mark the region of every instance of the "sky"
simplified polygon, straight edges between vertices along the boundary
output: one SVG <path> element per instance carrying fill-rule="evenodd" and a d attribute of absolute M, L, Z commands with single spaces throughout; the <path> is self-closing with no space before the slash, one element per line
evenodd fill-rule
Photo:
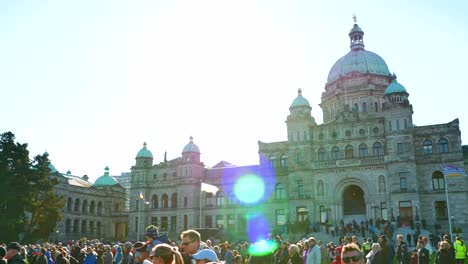
<path fill-rule="evenodd" d="M 200 150 L 202 161 L 210 167 L 222 160 L 238 165 L 258 164 L 258 142 L 287 141 L 286 119 L 299 87 L 312 107 L 312 114 L 318 123 L 322 123 L 322 112 L 319 105 L 329 71 L 335 62 L 349 51 L 349 31 L 353 25 L 353 14 L 357 15 L 357 22 L 363 30 L 365 49 L 379 54 L 409 93 L 414 112 L 413 121 L 417 126 L 446 123 L 459 118 L 463 145 L 468 143 L 467 87 L 468 37 L 468 2 L 461 0 L 436 1 L 406 0 L 380 1 L 304 1 L 247 0 L 231 1 L 211 0 L 162 1 L 151 0 L 129 1 L 118 0 L 46 1 L 0 1 L 0 133 L 11 131 L 18 142 L 27 143 L 31 157 L 47 151 L 54 166 L 61 172 L 71 171 L 73 175 L 88 175 L 92 181 L 104 174 L 104 167 L 109 166 L 111 176 L 130 171 L 137 153 L 146 141 L 154 157 L 154 163 L 162 162 L 166 151 L 168 159 L 178 158 L 192 135 Z"/>

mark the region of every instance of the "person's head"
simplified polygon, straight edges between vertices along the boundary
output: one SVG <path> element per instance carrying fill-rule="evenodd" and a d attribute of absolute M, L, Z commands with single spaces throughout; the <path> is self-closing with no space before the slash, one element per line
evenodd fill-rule
<path fill-rule="evenodd" d="M 315 238 L 314 237 L 311 237 L 308 239 L 309 247 L 312 248 L 315 246 L 316 242 Z"/>
<path fill-rule="evenodd" d="M 417 244 L 417 248 L 422 248 L 426 245 L 425 244 L 421 238 L 420 240 L 418 240 Z"/>
<path fill-rule="evenodd" d="M 446 241 L 441 241 L 439 244 L 440 251 L 441 250 L 448 250 L 450 248 L 450 244 Z"/>
<path fill-rule="evenodd" d="M 183 264 L 183 261 L 181 256 L 179 252 L 173 247 L 167 244 L 157 244 L 152 250 L 150 254 L 151 258 L 153 264 Z"/>
<path fill-rule="evenodd" d="M 294 256 L 295 254 L 299 254 L 299 247 L 297 245 L 293 244 L 291 244 L 288 249 L 289 254 L 290 256 Z"/>
<path fill-rule="evenodd" d="M 6 254 L 6 248 L 2 246 L 0 246 L 0 259 L 4 259 L 3 258 Z"/>
<path fill-rule="evenodd" d="M 202 250 L 201 250 L 195 254 L 192 255 L 192 257 L 196 262 L 196 264 L 202 264 L 210 262 L 217 262 L 219 261 L 215 252 L 210 249 L 204 249 Z"/>
<path fill-rule="evenodd" d="M 343 247 L 341 254 L 341 262 L 344 264 L 352 264 L 356 263 L 361 264 L 363 263 L 363 257 L 361 252 L 359 248 L 356 244 L 352 243 L 351 243 L 344 246 Z"/>
<path fill-rule="evenodd" d="M 318 240 L 317 243 L 317 244 L 320 248 L 323 244 L 322 240 Z"/>
<path fill-rule="evenodd" d="M 147 249 L 147 245 L 144 243 L 140 242 L 136 242 L 133 246 L 135 253 L 134 254 L 135 262 L 140 263 L 144 262 L 143 261 L 149 257 L 149 252 L 145 249 Z"/>
<path fill-rule="evenodd" d="M 381 235 L 379 238 L 379 243 L 381 247 L 383 247 L 387 245 L 388 244 L 388 240 L 386 236 L 385 235 Z"/>
<path fill-rule="evenodd" d="M 380 250 L 381 249 L 380 244 L 376 243 L 373 243 L 372 246 L 372 251 L 376 252 Z"/>
<path fill-rule="evenodd" d="M 183 232 L 182 231 L 181 238 L 182 240 L 181 247 L 184 252 L 190 255 L 191 255 L 195 254 L 198 250 L 200 245 L 200 242 L 201 238 L 200 233 L 195 230 L 187 230 Z"/>
<path fill-rule="evenodd" d="M 428 240 L 428 238 L 424 236 L 420 239 L 422 240 L 424 244 L 427 244 Z"/>
<path fill-rule="evenodd" d="M 11 242 L 7 245 L 6 249 L 6 253 L 5 258 L 8 259 L 9 259 L 14 256 L 18 254 L 21 250 L 21 245 L 17 242 Z"/>
<path fill-rule="evenodd" d="M 209 247 L 213 246 L 212 245 L 212 241 L 208 239 L 207 241 L 206 239 L 206 245 Z"/>
<path fill-rule="evenodd" d="M 234 263 L 237 264 L 243 264 L 243 260 L 241 255 L 236 255 L 234 258 Z"/>
<path fill-rule="evenodd" d="M 397 235 L 397 239 L 400 243 L 403 242 L 403 235 Z"/>
<path fill-rule="evenodd" d="M 358 241 L 358 237 L 356 236 L 352 236 L 352 243 L 357 243 Z"/>
<path fill-rule="evenodd" d="M 126 242 L 125 244 L 124 242 L 123 249 L 123 253 L 126 254 L 127 254 L 132 250 L 133 246 L 131 242 Z"/>

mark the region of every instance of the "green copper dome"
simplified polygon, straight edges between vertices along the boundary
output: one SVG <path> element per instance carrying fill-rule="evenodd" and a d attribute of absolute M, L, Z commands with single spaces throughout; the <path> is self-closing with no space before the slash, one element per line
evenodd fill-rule
<path fill-rule="evenodd" d="M 395 80 L 386 88 L 385 93 L 385 95 L 395 93 L 407 93 L 407 92 L 404 86 L 400 84 Z"/>
<path fill-rule="evenodd" d="M 150 151 L 146 148 L 147 144 L 148 143 L 144 142 L 143 147 L 137 154 L 136 158 L 153 158 L 153 155 L 151 151 Z"/>
<path fill-rule="evenodd" d="M 97 179 L 94 184 L 95 187 L 106 186 L 113 186 L 117 184 L 118 184 L 117 180 L 111 176 L 109 174 L 109 169 L 106 165 L 105 172 L 105 174 Z"/>
<path fill-rule="evenodd" d="M 338 79 L 342 76 L 345 76 L 354 73 L 368 73 L 389 76 L 390 72 L 386 63 L 380 56 L 375 53 L 365 50 L 364 47 L 363 37 L 364 33 L 360 27 L 355 23 L 349 34 L 351 51 L 337 61 L 330 70 L 328 77 L 327 82 L 330 83 Z"/>
<path fill-rule="evenodd" d="M 290 108 L 298 107 L 302 107 L 307 106 L 305 107 L 310 107 L 310 105 L 307 99 L 305 99 L 302 95 L 302 90 L 300 89 L 298 89 L 298 95 L 294 100 L 291 105 Z"/>
<path fill-rule="evenodd" d="M 58 172 L 54 165 L 51 163 L 48 165 L 49 170 L 50 168 L 50 173 L 54 173 Z"/>
<path fill-rule="evenodd" d="M 200 153 L 200 151 L 197 145 L 193 143 L 193 137 L 190 137 L 190 142 L 183 148 L 183 152 L 182 153 L 192 152 L 199 153 Z"/>

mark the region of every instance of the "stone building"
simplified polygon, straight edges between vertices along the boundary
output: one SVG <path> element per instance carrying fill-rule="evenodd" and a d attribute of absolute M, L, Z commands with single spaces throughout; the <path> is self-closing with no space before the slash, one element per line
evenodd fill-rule
<path fill-rule="evenodd" d="M 363 219 L 381 219 L 398 222 L 403 225 L 419 224 L 432 231 L 448 232 L 450 219 L 454 226 L 467 229 L 468 212 L 465 208 L 468 201 L 468 177 L 454 177 L 445 179 L 443 173 L 444 163 L 466 169 L 467 151 L 463 152 L 458 119 L 442 124 L 416 126 L 412 120 L 413 111 L 408 92 L 380 56 L 364 48 L 364 31 L 355 23 L 349 34 L 351 50 L 334 64 L 329 73 L 320 104 L 323 115 L 323 124 L 317 124 L 311 113 L 312 108 L 300 89 L 290 108 L 286 121 L 288 137 L 286 141 L 266 143 L 259 141 L 260 165 L 239 167 L 222 162 L 210 169 L 201 162 L 199 149 L 192 140 L 184 147 L 181 158 L 153 165 L 153 154 L 144 146 L 137 155 L 136 163 L 131 170 L 130 237 L 136 238 L 145 226 L 153 222 L 174 235 L 189 227 L 221 227 L 240 232 L 245 229 L 246 222 L 245 215 L 260 208 L 271 226 L 276 229 L 283 229 L 286 224 L 307 225 L 314 222 L 359 221 Z M 231 184 L 244 171 L 259 175 L 265 179 L 274 179 L 273 190 L 260 206 L 236 206 L 235 197 L 226 187 L 226 175 L 230 175 Z M 215 197 L 203 196 L 199 189 L 201 181 L 221 187 Z M 450 215 L 446 199 L 446 187 L 449 195 Z"/>
<path fill-rule="evenodd" d="M 113 177 L 109 176 L 109 168 L 106 166 L 104 175 L 98 178 L 94 184 L 90 183 L 86 175 L 82 177 L 71 175 L 70 170 L 66 173 L 58 173 L 55 168 L 51 165 L 51 172 L 58 176 L 59 183 L 55 188 L 57 194 L 65 197 L 66 202 L 63 211 L 63 219 L 57 226 L 56 234 L 51 234 L 51 239 L 60 241 L 71 240 L 77 240 L 85 237 L 89 239 L 99 238 L 100 239 L 122 240 L 126 238 L 128 219 L 128 210 L 125 210 L 126 197 L 125 190 Z"/>

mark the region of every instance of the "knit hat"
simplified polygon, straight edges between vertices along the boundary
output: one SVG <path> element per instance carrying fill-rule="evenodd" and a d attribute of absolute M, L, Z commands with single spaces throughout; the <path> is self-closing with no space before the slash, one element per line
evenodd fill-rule
<path fill-rule="evenodd" d="M 124 247 L 128 249 L 129 250 L 131 250 L 133 246 L 131 242 L 126 242 L 124 245 Z"/>
<path fill-rule="evenodd" d="M 21 247 L 19 243 L 17 242 L 10 242 L 7 246 L 6 250 L 7 249 L 8 250 L 13 249 L 19 251 L 21 250 Z"/>

